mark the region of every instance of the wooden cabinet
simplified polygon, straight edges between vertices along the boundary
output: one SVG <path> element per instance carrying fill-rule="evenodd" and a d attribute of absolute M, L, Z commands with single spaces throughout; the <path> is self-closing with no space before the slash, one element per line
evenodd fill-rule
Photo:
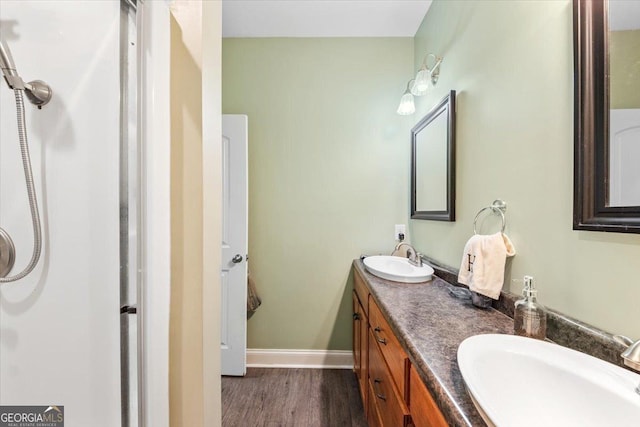
<path fill-rule="evenodd" d="M 426 387 L 422 382 L 415 368 L 411 365 L 409 380 L 410 387 L 409 394 L 409 404 L 414 427 L 447 427 L 447 423 Z"/>
<path fill-rule="evenodd" d="M 368 316 L 368 304 L 369 290 L 363 279 L 356 270 L 354 273 L 354 289 L 360 302 L 361 303 L 366 315 Z"/>
<path fill-rule="evenodd" d="M 359 384 L 360 393 L 365 411 L 367 410 L 368 394 L 368 348 L 368 305 L 369 291 L 362 278 L 356 271 L 354 277 L 353 306 L 353 338 L 354 360 L 354 368 Z"/>
<path fill-rule="evenodd" d="M 358 270 L 354 270 L 353 319 L 354 370 L 358 379 L 363 404 L 369 427 L 444 427 L 448 425 L 406 354 Z"/>

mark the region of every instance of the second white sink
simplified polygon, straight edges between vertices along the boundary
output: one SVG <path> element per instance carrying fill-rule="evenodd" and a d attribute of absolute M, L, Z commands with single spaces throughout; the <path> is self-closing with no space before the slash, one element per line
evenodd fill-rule
<path fill-rule="evenodd" d="M 458 364 L 468 390 L 477 408 L 489 426 L 557 426 L 570 427 L 635 426 L 640 425 L 640 396 L 634 391 L 640 380 L 640 376 L 627 370 L 591 356 L 551 343 L 517 336 L 488 334 L 475 336 L 465 339 L 460 345 L 458 351 Z"/>
<path fill-rule="evenodd" d="M 366 257 L 363 262 L 367 271 L 376 276 L 392 281 L 408 283 L 418 283 L 431 280 L 434 272 L 432 267 L 423 263 L 423 266 L 417 267 L 409 263 L 408 259 L 400 257 L 379 255 L 381 256 L 374 256 Z"/>

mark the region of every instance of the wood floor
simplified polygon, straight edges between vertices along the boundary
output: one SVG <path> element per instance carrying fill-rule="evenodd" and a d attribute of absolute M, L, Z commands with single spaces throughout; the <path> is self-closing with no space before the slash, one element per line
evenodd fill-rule
<path fill-rule="evenodd" d="M 226 427 L 347 427 L 352 426 L 363 427 L 367 426 L 355 376 L 351 370 L 311 369 L 267 369 L 249 368 L 246 377 L 222 377 L 222 425 Z"/>

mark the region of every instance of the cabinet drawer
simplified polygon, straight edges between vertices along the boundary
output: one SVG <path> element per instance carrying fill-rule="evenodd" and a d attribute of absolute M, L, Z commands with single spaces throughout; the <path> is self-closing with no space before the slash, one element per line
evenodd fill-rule
<path fill-rule="evenodd" d="M 447 427 L 447 423 L 432 397 L 413 366 L 413 364 L 410 369 L 409 386 L 409 405 L 414 427 Z"/>
<path fill-rule="evenodd" d="M 405 379 L 407 374 L 406 367 L 408 360 L 405 352 L 401 346 L 381 312 L 375 301 L 370 296 L 369 309 L 369 322 L 373 337 L 369 337 L 377 343 L 388 366 L 394 381 L 404 398 L 406 391 Z"/>
<path fill-rule="evenodd" d="M 368 427 L 383 427 L 383 423 L 377 406 L 376 406 L 374 401 L 375 397 L 375 394 L 371 385 L 367 381 L 368 397 L 368 402 L 373 402 L 370 404 L 365 406 L 366 416 L 368 423 Z"/>
<path fill-rule="evenodd" d="M 363 279 L 360 274 L 356 268 L 354 268 L 354 289 L 361 303 L 363 308 L 366 315 L 368 315 L 368 301 L 369 291 Z"/>
<path fill-rule="evenodd" d="M 401 395 L 398 391 L 391 376 L 383 357 L 376 343 L 371 330 L 370 329 L 369 344 L 369 386 L 372 390 L 372 394 L 368 404 L 376 406 L 382 420 L 383 426 L 390 427 L 403 427 L 408 425 L 410 419 L 408 410 Z"/>

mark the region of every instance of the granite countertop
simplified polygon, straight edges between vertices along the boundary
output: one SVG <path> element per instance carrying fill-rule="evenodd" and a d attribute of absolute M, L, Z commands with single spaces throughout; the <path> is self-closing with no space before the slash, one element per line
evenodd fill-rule
<path fill-rule="evenodd" d="M 513 319 L 494 309 L 483 309 L 473 306 L 470 300 L 463 300 L 453 297 L 448 291 L 449 284 L 435 275 L 431 282 L 415 284 L 404 284 L 381 279 L 367 272 L 361 260 L 353 260 L 354 267 L 366 281 L 376 302 L 385 316 L 398 339 L 436 402 L 449 425 L 462 426 L 485 426 L 484 422 L 470 399 L 457 363 L 457 350 L 459 345 L 465 338 L 475 335 L 492 333 L 513 334 Z"/>

